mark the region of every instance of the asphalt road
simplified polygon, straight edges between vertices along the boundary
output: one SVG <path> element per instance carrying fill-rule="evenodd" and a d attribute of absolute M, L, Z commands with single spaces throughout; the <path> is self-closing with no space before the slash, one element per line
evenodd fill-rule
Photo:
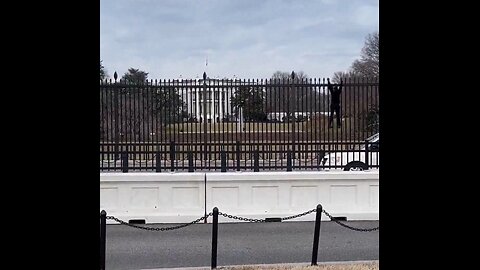
<path fill-rule="evenodd" d="M 106 269 L 142 269 L 210 266 L 211 254 L 211 240 L 212 224 L 196 224 L 181 229 L 169 231 L 147 231 L 133 228 L 122 225 L 107 225 L 107 240 Z M 264 264 L 310 262 L 312 253 L 314 222 L 284 222 L 280 223 L 220 223 L 218 229 L 218 252 L 217 266 L 252 264 Z M 367 232 L 360 232 L 350 230 L 330 221 L 324 221 L 321 225 L 318 261 L 338 261 L 379 260 L 379 231 Z M 348 221 L 348 225 L 360 228 L 370 228 L 378 226 L 378 221 Z M 147 227 L 168 227 L 176 224 L 156 224 Z"/>

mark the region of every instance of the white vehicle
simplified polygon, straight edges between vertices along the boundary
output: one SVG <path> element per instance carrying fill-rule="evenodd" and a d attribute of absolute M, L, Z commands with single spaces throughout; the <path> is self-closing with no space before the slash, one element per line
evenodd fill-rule
<path fill-rule="evenodd" d="M 322 161 L 322 165 L 326 167 L 337 168 L 343 168 L 344 171 L 360 171 L 367 170 L 370 168 L 379 168 L 379 133 L 367 138 L 368 144 L 368 148 L 366 152 L 365 145 L 361 146 L 359 149 L 342 152 L 332 152 L 325 155 Z M 368 157 L 368 160 L 365 158 Z"/>

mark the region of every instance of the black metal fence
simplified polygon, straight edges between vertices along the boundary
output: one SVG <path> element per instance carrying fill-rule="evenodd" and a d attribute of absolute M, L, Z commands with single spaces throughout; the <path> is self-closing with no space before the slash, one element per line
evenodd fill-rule
<path fill-rule="evenodd" d="M 174 171 L 285 170 L 316 170 L 328 168 L 345 168 L 354 161 L 362 162 L 361 169 L 378 167 L 378 141 L 367 140 L 379 130 L 379 113 L 378 80 L 374 78 L 344 78 L 342 82 L 330 83 L 324 79 L 297 79 L 293 73 L 290 79 L 233 80 L 228 79 L 169 80 L 132 83 L 123 81 L 100 81 L 100 171 Z M 338 99 L 334 98 L 335 87 L 342 88 Z"/>

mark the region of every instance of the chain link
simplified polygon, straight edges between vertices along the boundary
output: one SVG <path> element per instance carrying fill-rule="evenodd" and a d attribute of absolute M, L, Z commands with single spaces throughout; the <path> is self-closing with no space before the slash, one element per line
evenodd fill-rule
<path fill-rule="evenodd" d="M 177 226 L 170 227 L 158 228 L 147 227 L 130 224 L 113 216 L 107 216 L 106 219 L 114 220 L 124 225 L 135 228 L 152 231 L 165 231 L 178 229 L 186 227 L 197 223 L 209 217 L 209 216 L 213 216 L 213 212 L 209 212 L 206 216 L 203 216 L 189 223 L 182 224 Z M 379 230 L 379 226 L 377 227 L 365 229 L 366 228 L 356 228 L 343 223 L 338 220 L 326 211 L 322 210 L 323 213 L 328 216 L 331 220 L 340 225 L 344 227 L 355 231 L 368 232 Z M 228 214 L 222 212 L 218 212 L 218 214 L 227 218 L 256 223 L 266 222 L 266 219 L 255 219 L 242 217 Z M 311 213 L 316 212 L 316 208 L 302 213 L 291 216 L 281 218 L 282 221 L 297 218 Z"/>
<path fill-rule="evenodd" d="M 253 219 L 242 217 L 231 215 L 224 213 L 220 212 L 217 214 L 224 216 L 224 217 L 238 220 L 252 222 L 265 222 L 265 219 Z"/>
<path fill-rule="evenodd" d="M 254 222 L 266 222 L 266 219 L 254 219 L 236 216 L 225 213 L 219 212 L 219 215 L 221 215 L 227 218 L 239 220 L 243 221 Z M 288 220 L 296 218 L 309 214 L 313 212 L 316 212 L 316 209 L 312 209 L 303 213 L 291 216 L 281 218 L 282 222 L 284 220 Z"/>
<path fill-rule="evenodd" d="M 316 208 L 311 210 L 310 210 L 303 213 L 291 216 L 281 218 L 282 222 L 284 220 L 288 220 L 296 218 L 309 214 L 313 212 L 316 212 Z"/>
<path fill-rule="evenodd" d="M 374 231 L 379 229 L 379 225 L 378 227 L 366 229 L 362 228 L 355 228 L 345 224 L 341 222 L 335 218 L 327 212 L 324 210 L 323 209 L 323 213 L 325 213 L 331 220 L 344 227 L 352 230 L 357 231 L 367 232 Z"/>
<path fill-rule="evenodd" d="M 212 211 L 205 216 L 203 216 L 191 222 L 171 227 L 165 227 L 159 228 L 147 227 L 130 224 L 113 216 L 107 216 L 106 219 L 115 220 L 115 221 L 120 223 L 120 224 L 135 228 L 151 231 L 165 231 L 178 229 L 186 227 L 197 223 L 213 215 Z"/>

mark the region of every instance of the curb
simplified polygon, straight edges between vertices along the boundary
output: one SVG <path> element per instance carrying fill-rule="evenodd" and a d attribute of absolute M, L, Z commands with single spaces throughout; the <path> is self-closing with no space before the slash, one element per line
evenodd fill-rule
<path fill-rule="evenodd" d="M 284 266 L 289 267 L 306 266 L 310 266 L 312 262 L 305 262 L 303 263 L 289 263 L 267 264 L 262 264 L 240 265 L 233 265 L 221 266 L 217 266 L 217 269 L 220 269 L 230 267 L 273 267 Z M 318 262 L 317 265 L 335 265 L 354 264 L 375 263 L 379 263 L 379 260 L 361 260 L 357 261 L 342 261 L 322 262 Z M 198 270 L 208 270 L 212 268 L 208 266 L 203 267 L 191 267 L 169 268 L 157 268 L 139 269 L 142 270 Z"/>

